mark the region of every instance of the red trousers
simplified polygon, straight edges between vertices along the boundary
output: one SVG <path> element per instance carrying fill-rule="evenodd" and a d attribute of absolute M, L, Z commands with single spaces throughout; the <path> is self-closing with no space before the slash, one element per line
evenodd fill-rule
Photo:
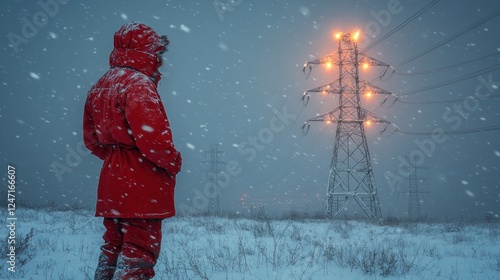
<path fill-rule="evenodd" d="M 149 279 L 155 276 L 154 267 L 160 253 L 162 235 L 161 230 L 162 219 L 116 219 L 104 218 L 104 224 L 106 231 L 103 237 L 105 243 L 101 247 L 101 252 L 95 274 L 94 280 L 109 280 L 113 279 L 117 280 L 128 279 Z"/>

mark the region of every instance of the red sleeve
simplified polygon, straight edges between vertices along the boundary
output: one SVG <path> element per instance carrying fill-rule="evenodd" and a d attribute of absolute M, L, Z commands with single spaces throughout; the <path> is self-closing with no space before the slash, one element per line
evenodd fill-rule
<path fill-rule="evenodd" d="M 180 171 L 182 158 L 180 154 L 175 148 L 168 119 L 156 89 L 152 86 L 140 86 L 141 90 L 134 90 L 128 93 L 126 100 L 125 113 L 126 118 L 137 146 L 143 155 L 158 166 L 165 169 L 171 175 L 175 175 Z"/>
<path fill-rule="evenodd" d="M 97 136 L 97 132 L 92 113 L 90 98 L 90 94 L 86 101 L 84 110 L 83 127 L 83 133 L 84 143 L 87 148 L 91 151 L 91 153 L 103 160 L 105 158 L 107 151 L 106 147 L 100 143 Z"/>

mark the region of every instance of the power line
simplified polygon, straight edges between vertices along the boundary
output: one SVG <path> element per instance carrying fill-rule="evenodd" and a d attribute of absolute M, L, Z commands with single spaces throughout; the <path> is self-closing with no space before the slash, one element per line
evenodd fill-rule
<path fill-rule="evenodd" d="M 425 87 L 399 95 L 400 96 L 406 96 L 410 95 L 427 91 L 433 89 L 452 84 L 466 80 L 473 78 L 486 73 L 491 72 L 497 69 L 500 69 L 500 64 L 497 64 L 484 69 L 473 72 L 466 75 L 461 76 L 444 82 L 429 86 Z"/>
<path fill-rule="evenodd" d="M 361 54 L 363 54 L 383 41 L 388 38 L 401 29 L 428 10 L 433 6 L 439 2 L 441 0 L 434 0 L 430 2 L 425 6 L 410 17 L 397 26 L 392 30 L 369 45 L 362 51 L 361 50 Z"/>
<path fill-rule="evenodd" d="M 463 102 L 466 97 L 462 97 L 464 98 L 447 100 L 431 101 L 425 101 L 421 102 L 415 101 L 407 101 L 397 98 L 396 99 L 394 102 L 395 103 L 397 102 L 410 105 L 422 105 L 437 104 L 454 103 L 459 102 Z M 491 95 L 482 97 L 482 99 L 486 99 L 499 98 L 500 96 L 500 94 L 496 94 L 498 95 Z"/>
<path fill-rule="evenodd" d="M 431 132 L 419 132 L 405 131 L 398 128 L 396 130 L 394 133 L 397 132 L 408 135 L 426 136 L 437 135 L 435 134 L 446 135 L 458 135 L 476 133 L 493 131 L 498 130 L 500 130 L 500 124 L 496 124 L 498 125 L 495 125 L 484 127 L 468 129 L 459 130 L 443 131 L 435 132 L 437 131 Z"/>
<path fill-rule="evenodd" d="M 426 70 L 415 72 L 406 72 L 394 71 L 394 74 L 400 75 L 411 76 L 421 75 L 432 74 L 439 72 L 440 72 L 460 66 L 474 62 L 487 58 L 492 58 L 492 57 L 500 55 L 500 51 L 496 51 L 496 52 L 476 58 L 462 62 L 451 65 L 446 66 L 433 69 Z"/>
<path fill-rule="evenodd" d="M 411 57 L 407 59 L 395 66 L 396 68 L 398 67 L 406 64 L 417 59 L 422 56 L 434 50 L 455 39 L 477 27 L 499 15 L 500 13 L 500 8 L 492 13 L 485 17 L 484 17 L 463 29 L 457 32 L 445 39 L 422 51 Z"/>

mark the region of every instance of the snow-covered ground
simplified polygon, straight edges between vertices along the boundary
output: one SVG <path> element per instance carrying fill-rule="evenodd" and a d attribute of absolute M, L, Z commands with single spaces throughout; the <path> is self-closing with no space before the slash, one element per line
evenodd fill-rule
<path fill-rule="evenodd" d="M 155 279 L 500 279 L 500 223 L 468 223 L 462 222 L 418 224 L 396 222 L 379 224 L 357 221 L 239 219 L 204 217 L 175 217 L 164 222 L 162 252 L 156 268 L 157 274 Z M 99 251 L 103 229 L 101 219 L 93 217 L 90 211 L 58 211 L 23 209 L 16 212 L 17 218 L 16 239 L 17 245 L 15 274 L 8 271 L 6 242 L 1 247 L 0 279 L 92 279 Z"/>

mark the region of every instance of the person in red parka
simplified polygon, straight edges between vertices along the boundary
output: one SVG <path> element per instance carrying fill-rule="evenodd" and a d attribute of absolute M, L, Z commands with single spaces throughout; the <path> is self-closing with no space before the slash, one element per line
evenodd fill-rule
<path fill-rule="evenodd" d="M 180 152 L 174 146 L 169 122 L 157 89 L 161 76 L 159 69 L 162 65 L 162 55 L 167 49 L 169 42 L 166 36 L 160 36 L 150 27 L 142 23 L 133 22 L 123 25 L 114 35 L 114 48 L 109 57 L 110 68 L 88 92 L 84 110 L 83 130 L 85 145 L 93 154 L 103 160 L 97 192 L 96 216 L 104 218 L 105 232 L 94 279 L 150 279 L 155 275 L 154 266 L 160 253 L 162 220 L 175 215 L 174 194 L 176 175 L 180 170 L 182 160 Z"/>

